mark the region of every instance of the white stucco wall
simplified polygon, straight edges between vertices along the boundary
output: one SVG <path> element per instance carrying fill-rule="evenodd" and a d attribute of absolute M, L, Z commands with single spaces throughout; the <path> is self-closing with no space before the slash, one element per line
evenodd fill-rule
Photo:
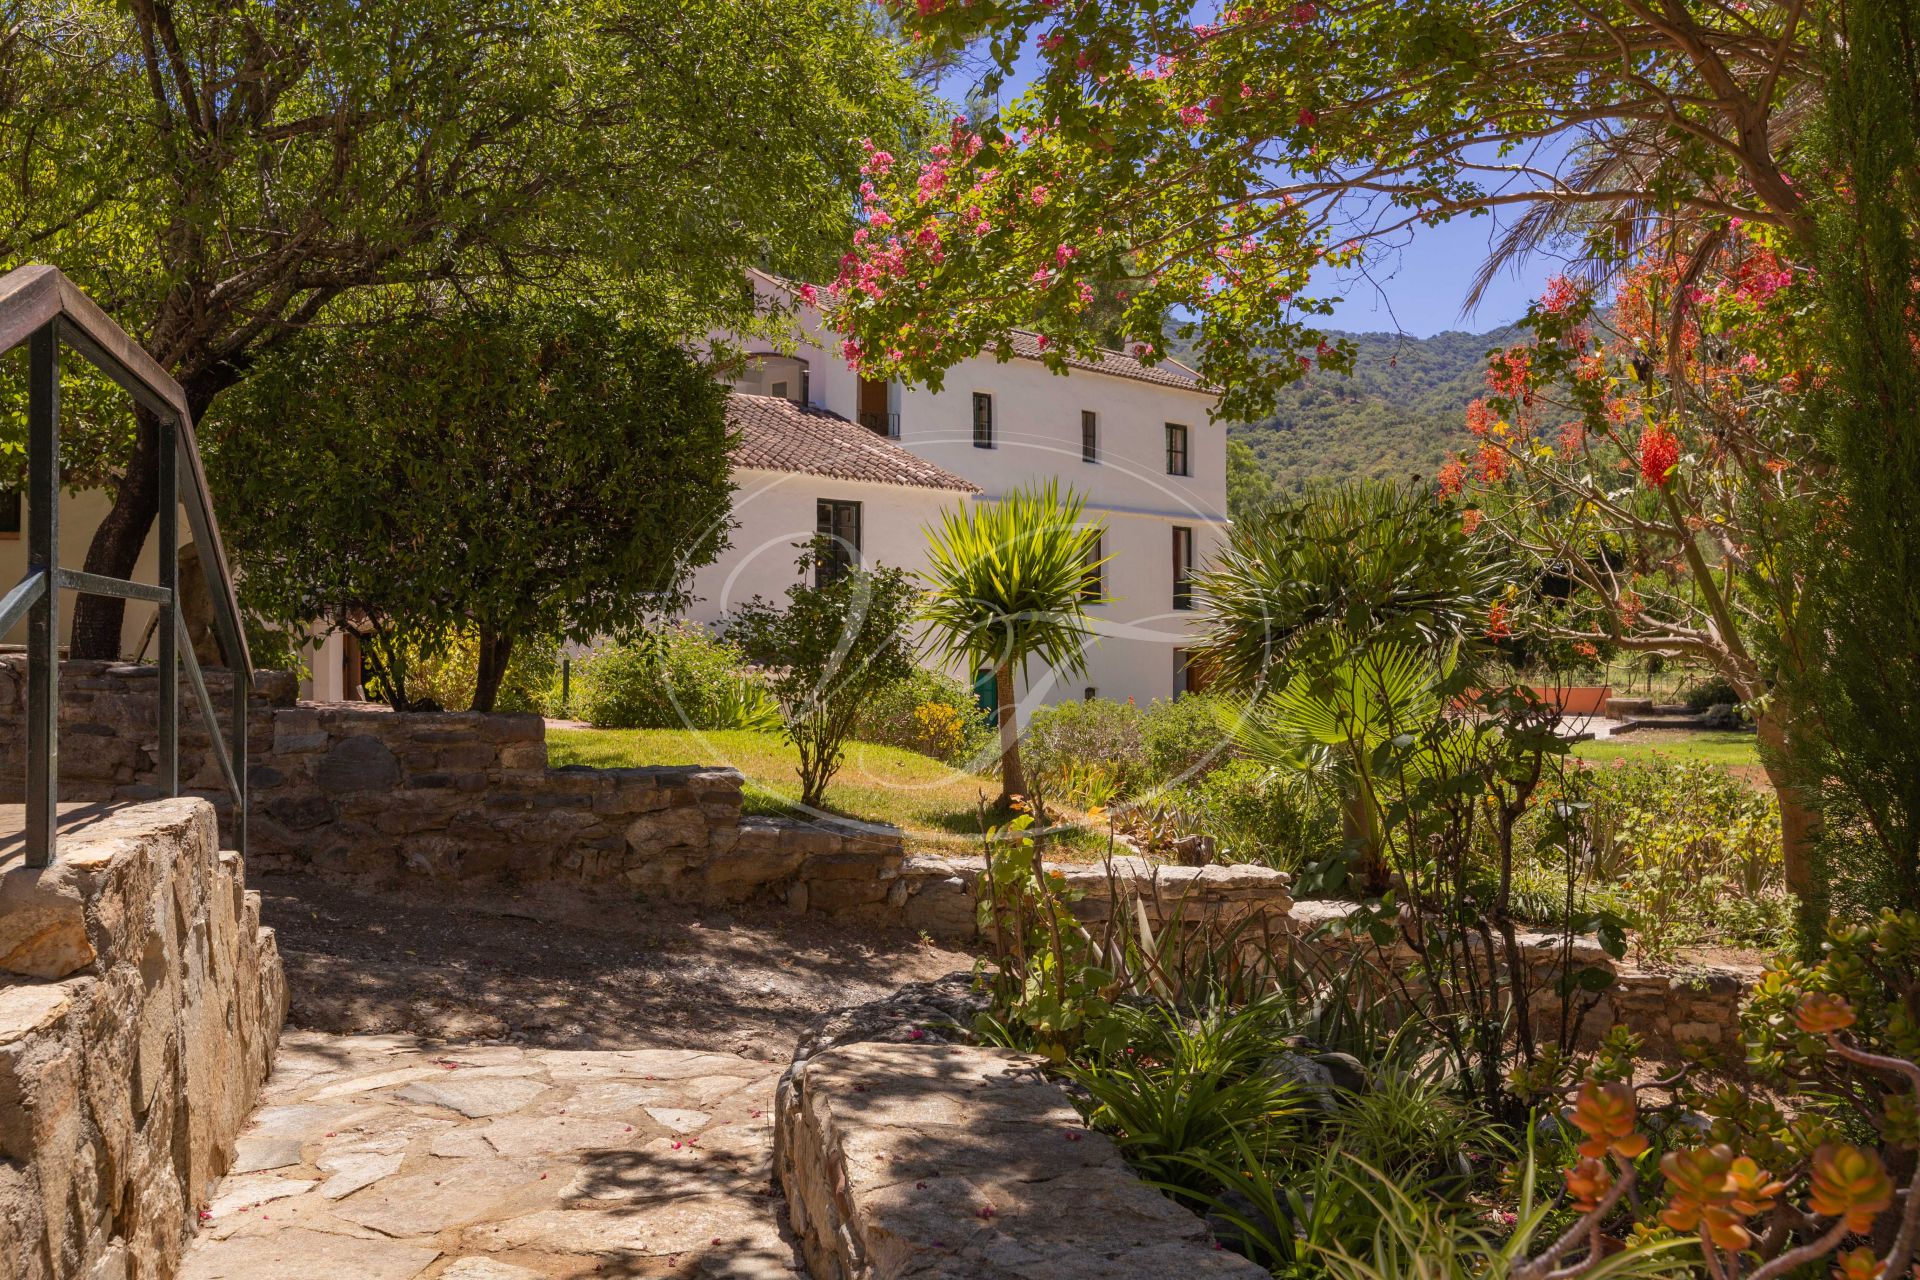
<path fill-rule="evenodd" d="M 940 393 L 921 387 L 893 387 L 892 401 L 901 418 L 898 445 L 982 487 L 981 502 L 1050 476 L 1086 497 L 1088 518 L 1106 524 L 1106 590 L 1113 602 L 1093 608 L 1097 640 L 1086 656 L 1085 676 L 1034 670 L 1022 686 L 1021 707 L 1082 696 L 1089 686 L 1102 696 L 1146 702 L 1175 694 L 1176 652 L 1192 644 L 1205 621 L 1198 611 L 1173 609 L 1172 529 L 1181 525 L 1193 530 L 1195 568 L 1203 567 L 1224 540 L 1227 524 L 1224 425 L 1209 421 L 1212 394 L 1088 371 L 1057 375 L 1035 360 L 979 356 L 949 369 Z M 824 330 L 817 310 L 801 305 L 794 356 L 807 362 L 811 403 L 852 419 L 857 415 L 859 379 L 839 354 L 839 340 Z M 995 448 L 982 450 L 972 443 L 972 393 L 994 396 Z M 1166 429 L 1168 422 L 1188 426 L 1189 477 L 1166 474 Z M 1089 464 L 1081 456 L 1081 413 L 1087 409 L 1098 417 L 1099 459 Z M 748 511 L 734 537 L 743 545 L 761 540 L 758 517 Z M 760 292 L 792 304 L 777 284 L 756 275 Z"/>
<path fill-rule="evenodd" d="M 59 565 L 64 569 L 83 569 L 87 550 L 97 527 L 111 507 L 111 496 L 106 490 L 88 490 L 60 495 Z M 27 564 L 25 534 L 29 517 L 26 499 L 22 497 L 21 535 L 0 535 L 0 590 L 8 590 L 24 576 Z M 127 600 L 123 619 L 121 657 L 132 656 L 153 612 L 153 605 Z M 132 578 L 136 581 L 152 584 L 158 580 L 154 540 L 150 537 L 142 551 Z M 60 642 L 64 646 L 69 642 L 76 595 L 71 591 L 59 593 Z M 26 626 L 24 621 L 0 639 L 0 643 L 24 646 Z M 181 538 L 188 539 L 184 514 L 180 517 Z M 147 657 L 151 661 L 156 646 L 149 640 Z"/>
<path fill-rule="evenodd" d="M 754 595 L 781 603 L 788 588 L 801 580 L 797 561 L 815 534 L 819 499 L 861 503 L 863 564 L 870 569 L 884 564 L 918 574 L 927 566 L 925 526 L 938 521 L 940 511 L 962 505 L 971 495 L 958 491 L 867 483 L 788 472 L 736 469 L 731 545 L 718 561 L 697 572 L 693 589 L 696 599 L 686 616 L 709 625 Z"/>

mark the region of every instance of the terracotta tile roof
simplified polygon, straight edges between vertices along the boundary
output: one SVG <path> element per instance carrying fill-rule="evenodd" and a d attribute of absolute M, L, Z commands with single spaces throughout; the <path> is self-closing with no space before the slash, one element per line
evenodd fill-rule
<path fill-rule="evenodd" d="M 850 480 L 978 493 L 978 486 L 912 454 L 900 446 L 828 410 L 800 405 L 782 397 L 748 395 L 736 392 L 729 396 L 728 420 L 740 437 L 732 453 L 735 465 L 745 468 L 792 472 Z"/>
<path fill-rule="evenodd" d="M 1150 367 L 1132 356 L 1120 351 L 1102 350 L 1096 358 L 1091 359 L 1068 355 L 1065 361 L 1069 368 L 1084 370 L 1212 395 L 1217 394 L 1216 389 L 1204 383 L 1194 371 L 1175 360 L 1165 359 Z M 1014 330 L 1007 345 L 1013 356 L 1033 360 L 1042 360 L 1039 335 L 1025 330 Z"/>

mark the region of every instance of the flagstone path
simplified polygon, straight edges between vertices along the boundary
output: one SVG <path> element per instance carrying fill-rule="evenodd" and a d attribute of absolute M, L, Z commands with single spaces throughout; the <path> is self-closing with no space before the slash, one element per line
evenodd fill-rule
<path fill-rule="evenodd" d="M 575 1050 L 498 1045 L 429 1048 L 406 1036 L 339 1036 L 289 1030 L 282 1042 L 276 1068 L 184 1262 L 181 1280 L 558 1280 L 576 1277 L 673 1277 L 677 1280 L 789 1280 L 807 1275 L 784 1231 L 784 1207 L 771 1182 L 772 1089 L 785 1063 L 692 1049 Z"/>

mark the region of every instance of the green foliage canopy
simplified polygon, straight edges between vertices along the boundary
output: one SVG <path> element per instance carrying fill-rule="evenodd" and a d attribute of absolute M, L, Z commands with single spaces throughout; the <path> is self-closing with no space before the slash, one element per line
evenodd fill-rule
<path fill-rule="evenodd" d="M 1113 325 L 1096 300 L 1127 283 L 1126 311 L 1118 326 L 1148 361 L 1166 354 L 1162 317 L 1181 316 L 1177 334 L 1194 342 L 1200 373 L 1222 388 L 1221 417 L 1254 419 L 1306 365 L 1349 368 L 1353 351 L 1315 331 L 1340 272 L 1420 226 L 1507 208 L 1519 215 L 1503 255 L 1564 235 L 1586 256 L 1617 264 L 1631 251 L 1644 220 L 1658 212 L 1683 223 L 1677 240 L 1691 248 L 1732 216 L 1806 236 L 1806 203 L 1787 173 L 1797 107 L 1819 80 L 1808 7 L 1797 0 L 1679 0 L 1656 7 L 1630 0 L 1546 0 L 1515 7 L 1470 0 L 1366 0 L 1336 5 L 1283 0 L 1049 3 L 1045 0 L 896 4 L 906 26 L 939 47 L 986 39 L 1003 76 L 1037 49 L 1032 89 L 984 121 L 957 121 L 921 167 L 873 155 L 869 231 L 842 275 L 834 315 L 870 374 L 939 381 L 944 368 L 1003 341 L 1013 326 L 1038 327 L 1057 366 L 1092 349 Z"/>
<path fill-rule="evenodd" d="M 677 337 L 751 325 L 740 269 L 755 264 L 799 275 L 815 274 L 841 252 L 850 231 L 861 134 L 887 137 L 918 128 L 920 92 L 902 74 L 908 54 L 861 0 L 590 0 L 560 5 L 524 0 L 185 0 L 172 4 L 29 0 L 8 8 L 0 67 L 0 269 L 39 259 L 60 265 L 183 383 L 196 417 L 268 351 L 314 323 L 358 323 L 452 294 L 493 302 L 525 290 L 584 299 Z M 70 437 L 75 457 L 116 485 L 116 507 L 88 550 L 87 570 L 127 577 L 154 516 L 153 425 L 122 413 L 94 417 L 106 441 Z M 118 647 L 119 601 L 83 596 L 76 615 L 75 652 Z"/>
<path fill-rule="evenodd" d="M 400 661 L 402 636 L 429 648 L 465 626 L 480 636 L 481 660 L 475 707 L 486 711 L 513 644 L 522 637 L 621 635 L 683 604 L 690 574 L 724 548 L 730 503 L 725 390 L 679 348 L 590 311 L 569 308 L 417 319 L 368 333 L 316 332 L 285 348 L 222 399 L 207 425 L 208 470 L 241 578 L 244 606 L 289 628 L 358 608 L 377 628 L 370 655 L 383 664 Z M 405 701 L 405 671 L 389 669 L 384 683 Z"/>
<path fill-rule="evenodd" d="M 928 641 L 937 653 L 995 673 L 1002 746 L 1002 782 L 1006 797 L 1026 792 L 1019 754 L 1013 676 L 1038 659 L 1066 676 L 1084 672 L 1084 648 L 1091 635 L 1085 613 L 1089 575 L 1106 561 L 1097 555 L 1104 525 L 1083 521 L 1084 497 L 1049 480 L 1045 485 L 1019 488 L 997 499 L 943 512 L 939 526 L 931 531 L 923 617 L 930 625 Z"/>

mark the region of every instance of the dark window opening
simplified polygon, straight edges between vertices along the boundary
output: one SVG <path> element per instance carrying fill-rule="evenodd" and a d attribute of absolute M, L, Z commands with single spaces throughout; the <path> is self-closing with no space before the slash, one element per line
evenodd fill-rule
<path fill-rule="evenodd" d="M 858 421 L 862 426 L 875 434 L 891 438 L 899 435 L 899 415 L 889 412 L 890 386 L 885 380 L 863 379 L 859 383 L 857 413 Z"/>
<path fill-rule="evenodd" d="M 1168 423 L 1166 429 L 1167 473 L 1171 475 L 1186 476 L 1191 474 L 1189 469 L 1188 428 L 1183 425 Z"/>
<path fill-rule="evenodd" d="M 22 495 L 18 490 L 8 489 L 0 489 L 0 538 L 17 538 L 22 530 Z"/>
<path fill-rule="evenodd" d="M 1104 558 L 1103 537 L 1097 535 L 1089 546 L 1087 554 L 1087 564 L 1083 577 L 1080 594 L 1083 600 L 1092 602 L 1100 600 L 1104 594 Z"/>
<path fill-rule="evenodd" d="M 1091 411 L 1081 411 L 1081 448 L 1083 462 L 1098 462 L 1098 428 L 1097 415 Z"/>
<path fill-rule="evenodd" d="M 1172 528 L 1173 585 L 1172 608 L 1184 610 L 1193 608 L 1192 572 L 1193 568 L 1193 532 L 1190 527 L 1176 526 Z"/>
<path fill-rule="evenodd" d="M 983 393 L 974 393 L 972 399 L 972 411 L 973 445 L 977 448 L 994 448 L 993 400 L 991 395 Z"/>
<path fill-rule="evenodd" d="M 824 541 L 816 569 L 817 585 L 827 585 L 860 563 L 861 537 L 861 506 L 860 502 L 824 500 L 817 500 L 817 532 Z"/>

